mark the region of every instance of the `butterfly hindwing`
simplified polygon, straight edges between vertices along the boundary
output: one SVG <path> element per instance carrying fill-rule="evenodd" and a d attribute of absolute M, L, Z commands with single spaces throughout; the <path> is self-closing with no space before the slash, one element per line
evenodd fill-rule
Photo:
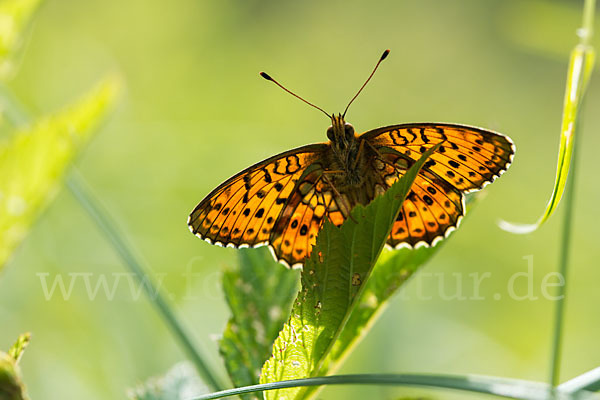
<path fill-rule="evenodd" d="M 198 236 L 212 243 L 234 247 L 255 246 L 268 243 L 272 230 L 291 196 L 295 193 L 298 180 L 315 161 L 321 158 L 325 145 L 316 144 L 301 147 L 275 156 L 256 164 L 237 174 L 223 183 L 202 200 L 190 215 L 188 222 L 191 231 Z"/>
<path fill-rule="evenodd" d="M 399 214 L 393 226 L 387 244 L 394 248 L 405 246 L 414 247 L 421 245 L 432 246 L 445 237 L 457 226 L 464 213 L 463 195 L 458 191 L 442 181 L 430 180 L 426 179 L 422 176 L 418 176 L 415 180 Z"/>
<path fill-rule="evenodd" d="M 417 176 L 404 202 L 400 212 L 392 228 L 387 244 L 394 248 L 405 246 L 410 247 L 421 245 L 433 245 L 447 235 L 452 229 L 456 227 L 464 212 L 463 195 L 449 183 L 424 167 Z M 386 189 L 401 178 L 412 165 L 414 161 L 404 153 L 387 147 L 378 148 L 379 156 L 373 160 L 373 168 L 380 173 Z"/>

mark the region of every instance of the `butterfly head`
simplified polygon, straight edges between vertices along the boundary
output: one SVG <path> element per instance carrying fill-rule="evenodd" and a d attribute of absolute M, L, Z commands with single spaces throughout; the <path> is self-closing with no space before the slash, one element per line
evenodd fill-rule
<path fill-rule="evenodd" d="M 331 116 L 332 124 L 327 130 L 327 135 L 335 152 L 341 156 L 350 152 L 356 145 L 355 132 L 353 126 L 345 121 L 343 115 L 340 114 Z"/>

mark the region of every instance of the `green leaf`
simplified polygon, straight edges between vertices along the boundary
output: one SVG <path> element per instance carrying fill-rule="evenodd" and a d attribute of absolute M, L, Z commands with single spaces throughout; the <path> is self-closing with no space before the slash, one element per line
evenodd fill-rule
<path fill-rule="evenodd" d="M 561 126 L 561 136 L 555 182 L 551 196 L 544 212 L 534 224 L 522 224 L 500 221 L 500 227 L 506 231 L 518 234 L 530 233 L 536 230 L 553 214 L 559 203 L 564 191 L 571 163 L 571 159 L 580 108 L 593 68 L 595 56 L 593 48 L 586 44 L 579 44 L 572 50 L 570 61 L 564 100 L 562 125 Z"/>
<path fill-rule="evenodd" d="M 30 341 L 31 337 L 31 333 L 27 332 L 19 336 L 19 337 L 13 346 L 9 349 L 8 354 L 14 359 L 16 363 L 18 363 L 25 349 L 28 345 Z"/>
<path fill-rule="evenodd" d="M 270 355 L 272 344 L 287 318 L 298 284 L 298 274 L 273 260 L 266 248 L 260 249 L 243 249 L 239 251 L 240 262 L 238 267 L 225 270 L 223 277 L 223 290 L 232 314 L 219 345 L 228 372 L 235 386 L 246 386 L 258 383 L 261 367 Z M 254 394 L 242 396 L 246 398 L 259 398 Z"/>
<path fill-rule="evenodd" d="M 35 12 L 39 6 L 42 0 L 3 0 L 0 4 L 0 78 L 5 78 L 10 75 L 14 68 L 14 59 L 23 42 L 23 33 L 30 23 Z"/>
<path fill-rule="evenodd" d="M 89 139 L 93 131 L 103 119 L 114 100 L 118 87 L 118 80 L 110 78 L 106 80 L 95 88 L 82 99 L 58 114 L 45 118 L 15 133 L 9 143 L 0 143 L 0 213 L 0 271 L 8 260 L 10 255 L 22 240 L 43 208 L 54 196 L 67 167 L 81 148 Z"/>
<path fill-rule="evenodd" d="M 422 247 L 415 249 L 406 248 L 383 252 L 379 258 L 367 283 L 356 305 L 352 310 L 349 318 L 333 347 L 324 365 L 328 365 L 329 369 L 320 370 L 319 376 L 335 372 L 345 358 L 367 333 L 369 329 L 385 309 L 390 299 L 415 272 L 429 260 L 447 242 L 448 237 L 433 247 Z M 478 199 L 478 193 L 467 195 L 466 206 L 466 212 L 470 211 Z M 317 391 L 319 387 L 312 387 L 309 392 Z"/>
<path fill-rule="evenodd" d="M 402 249 L 384 252 L 379 259 L 373 271 L 357 304 L 352 310 L 349 318 L 333 347 L 324 365 L 328 366 L 328 369 L 323 368 L 318 375 L 321 376 L 336 371 L 345 358 L 364 336 L 372 325 L 385 309 L 389 299 L 396 293 L 405 282 L 441 248 L 443 242 L 439 242 L 435 247 L 423 247 L 416 249 Z"/>
<path fill-rule="evenodd" d="M 150 379 L 145 383 L 134 389 L 129 390 L 128 397 L 131 400 L 189 400 L 192 396 L 196 396 L 200 393 L 206 393 L 207 389 L 197 374 L 193 366 L 190 363 L 184 362 L 176 365 L 167 372 L 164 376 Z"/>
<path fill-rule="evenodd" d="M 309 258 L 306 262 L 301 275 L 302 288 L 295 301 L 290 318 L 275 341 L 271 358 L 263 366 L 260 383 L 268 383 L 289 379 L 311 377 L 328 370 L 330 361 L 328 357 L 348 320 L 353 307 L 365 286 L 361 282 L 366 282 L 385 243 L 406 196 L 419 170 L 427 158 L 439 146 L 434 146 L 426 152 L 410 170 L 382 196 L 377 197 L 366 207 L 358 206 L 353 209 L 350 218 L 339 228 L 328 222 L 322 228 Z M 306 392 L 307 388 L 292 388 L 265 393 L 266 399 L 301 399 Z"/>
<path fill-rule="evenodd" d="M 27 395 L 25 387 L 22 381 L 21 372 L 18 363 L 22 355 L 25 348 L 29 342 L 31 336 L 28 332 L 19 337 L 16 343 L 11 348 L 8 353 L 0 352 L 0 400 L 26 400 L 30 399 Z"/>
<path fill-rule="evenodd" d="M 26 399 L 25 389 L 22 383 L 19 369 L 12 357 L 6 353 L 0 352 L 0 400 L 21 400 Z"/>

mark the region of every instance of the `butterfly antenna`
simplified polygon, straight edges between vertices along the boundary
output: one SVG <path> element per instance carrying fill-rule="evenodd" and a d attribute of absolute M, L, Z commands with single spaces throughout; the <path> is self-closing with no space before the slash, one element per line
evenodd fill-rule
<path fill-rule="evenodd" d="M 345 117 L 346 113 L 353 102 L 358 96 L 373 76 L 382 61 L 389 55 L 390 51 L 389 49 L 386 49 L 383 53 L 373 70 L 365 82 L 358 91 L 348 104 L 342 116 L 343 117 Z"/>
<path fill-rule="evenodd" d="M 282 85 L 265 72 L 260 72 L 260 75 L 265 79 L 274 83 L 282 89 L 297 98 L 309 105 L 324 113 L 326 115 L 331 119 L 332 117 L 325 111 L 321 108 L 309 102 L 303 98 L 289 90 Z"/>

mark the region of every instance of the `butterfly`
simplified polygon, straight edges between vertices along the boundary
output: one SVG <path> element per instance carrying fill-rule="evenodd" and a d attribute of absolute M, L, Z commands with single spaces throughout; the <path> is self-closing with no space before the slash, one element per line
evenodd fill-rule
<path fill-rule="evenodd" d="M 301 266 L 310 253 L 320 227 L 327 220 L 339 227 L 348 217 L 356 204 L 366 205 L 400 179 L 413 164 L 431 147 L 442 143 L 426 162 L 412 185 L 386 243 L 391 248 L 433 246 L 457 227 L 465 211 L 464 195 L 482 188 L 506 171 L 513 159 L 515 147 L 511 139 L 504 135 L 476 127 L 444 123 L 410 123 L 382 127 L 357 135 L 352 125 L 344 120 L 350 105 L 366 85 L 390 51 L 386 49 L 369 77 L 347 106 L 343 114 L 332 115 L 290 91 L 264 72 L 260 75 L 296 97 L 326 114 L 332 120 L 327 132 L 328 142 L 302 146 L 276 155 L 251 166 L 225 181 L 204 198 L 189 215 L 188 224 L 192 233 L 212 244 L 237 248 L 268 245 L 277 260 L 289 266 Z"/>

